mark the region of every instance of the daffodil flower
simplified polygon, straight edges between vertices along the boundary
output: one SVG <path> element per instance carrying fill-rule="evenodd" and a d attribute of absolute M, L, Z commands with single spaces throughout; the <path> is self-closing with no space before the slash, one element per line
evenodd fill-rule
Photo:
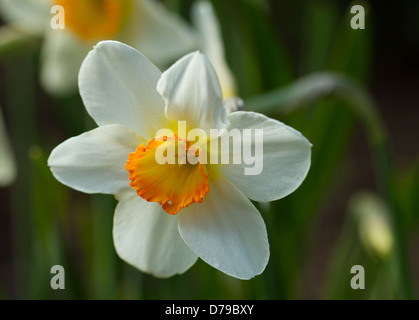
<path fill-rule="evenodd" d="M 181 18 L 170 12 L 159 3 L 153 0 L 0 0 L 0 13 L 9 24 L 25 32 L 33 33 L 45 37 L 41 54 L 42 61 L 41 80 L 45 89 L 54 94 L 67 94 L 77 89 L 77 77 L 81 63 L 94 44 L 101 40 L 107 40 L 116 39 L 129 44 L 142 52 L 158 66 L 166 66 L 184 54 L 197 48 L 197 36 Z M 50 8 L 59 4 L 64 10 L 64 30 L 54 30 L 50 25 L 53 15 Z"/>
<path fill-rule="evenodd" d="M 302 134 L 280 122 L 254 112 L 235 112 L 227 115 L 222 103 L 222 92 L 214 69 L 206 57 L 198 52 L 188 54 L 162 74 L 146 57 L 131 47 L 115 41 L 105 41 L 98 44 L 88 55 L 82 65 L 79 77 L 80 93 L 87 110 L 99 127 L 62 143 L 52 151 L 48 162 L 53 174 L 61 182 L 81 192 L 114 194 L 119 202 L 115 210 L 113 236 L 116 251 L 123 260 L 143 271 L 159 277 L 167 277 L 184 272 L 192 266 L 199 257 L 212 266 L 229 275 L 241 279 L 249 279 L 263 272 L 269 258 L 269 247 L 266 227 L 261 215 L 249 199 L 264 202 L 280 199 L 291 193 L 302 183 L 310 167 L 311 144 Z M 255 155 L 264 159 L 263 171 L 258 175 L 246 176 L 244 172 L 245 164 L 158 164 L 155 155 L 161 143 L 180 143 L 179 130 L 174 136 L 157 139 L 159 130 L 166 128 L 176 131 L 178 121 L 184 121 L 189 129 L 198 128 L 206 132 L 216 129 L 237 129 L 238 133 L 246 129 L 263 129 L 263 152 Z"/>
<path fill-rule="evenodd" d="M 0 109 L 0 187 L 6 186 L 12 183 L 16 176 L 16 168 L 14 159 L 5 127 L 1 111 Z"/>

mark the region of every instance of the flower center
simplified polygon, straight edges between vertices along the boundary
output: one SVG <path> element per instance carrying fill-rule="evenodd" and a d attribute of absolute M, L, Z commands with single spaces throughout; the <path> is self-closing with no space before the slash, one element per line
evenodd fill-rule
<path fill-rule="evenodd" d="M 179 143 L 183 142 L 184 149 L 187 153 L 190 147 L 190 143 L 183 141 L 176 135 L 172 137 L 162 137 L 162 139 L 152 139 L 145 147 L 142 143 L 134 153 L 130 154 L 125 168 L 129 171 L 130 185 L 136 190 L 138 195 L 150 202 L 158 202 L 166 212 L 172 215 L 176 215 L 182 208 L 186 207 L 195 202 L 201 202 L 209 191 L 208 179 L 209 175 L 206 165 L 198 163 L 194 165 L 187 162 L 181 165 L 179 160 L 174 164 L 167 163 L 162 165 L 157 162 L 156 157 L 156 152 L 159 152 L 158 147 L 164 147 L 168 151 L 172 146 L 174 150 L 178 150 Z M 176 151 L 175 156 L 176 161 L 180 159 L 180 152 Z M 196 156 L 200 155 L 197 150 Z"/>
<path fill-rule="evenodd" d="M 132 5 L 132 0 L 55 0 L 56 4 L 63 6 L 65 13 L 65 26 L 69 28 L 85 40 L 105 39 L 109 39 L 115 36 L 122 28 L 126 21 Z"/>

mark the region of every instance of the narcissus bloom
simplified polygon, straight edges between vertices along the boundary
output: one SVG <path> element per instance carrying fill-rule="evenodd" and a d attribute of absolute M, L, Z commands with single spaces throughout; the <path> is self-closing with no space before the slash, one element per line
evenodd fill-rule
<path fill-rule="evenodd" d="M 113 233 L 116 250 L 122 259 L 141 270 L 159 277 L 167 277 L 185 272 L 200 258 L 228 275 L 242 279 L 249 279 L 263 272 L 269 258 L 269 245 L 265 224 L 260 214 L 249 199 L 266 202 L 282 198 L 294 191 L 304 180 L 310 165 L 311 143 L 298 132 L 282 123 L 254 112 L 236 112 L 227 115 L 222 103 L 222 93 L 215 71 L 205 56 L 198 52 L 189 54 L 178 61 L 163 74 L 143 55 L 131 47 L 115 41 L 106 41 L 98 44 L 88 55 L 81 67 L 79 78 L 80 92 L 87 110 L 100 127 L 66 141 L 52 151 L 48 162 L 54 176 L 61 182 L 81 192 L 114 194 L 119 202 L 115 212 Z M 263 152 L 254 156 L 263 158 L 263 170 L 259 175 L 245 176 L 244 171 L 245 164 L 163 164 L 158 164 L 154 155 L 162 143 L 179 143 L 186 138 L 177 131 L 179 121 L 184 121 L 188 130 L 198 128 L 206 132 L 217 129 L 242 131 L 246 129 L 263 129 Z M 157 131 L 167 128 L 173 130 L 176 134 L 158 139 Z"/>
<path fill-rule="evenodd" d="M 109 40 L 113 39 L 125 42 L 140 50 L 156 64 L 162 66 L 171 63 L 184 54 L 197 48 L 197 42 L 196 35 L 182 19 L 169 11 L 156 1 L 152 0 L 0 0 L 0 14 L 11 25 L 25 32 L 31 33 L 45 37 L 41 53 L 42 61 L 41 79 L 45 89 L 54 94 L 65 94 L 76 90 L 78 71 L 83 60 L 94 44 L 101 40 Z M 64 10 L 64 30 L 54 30 L 50 24 L 55 15 L 50 12 L 54 5 L 60 5 Z"/>

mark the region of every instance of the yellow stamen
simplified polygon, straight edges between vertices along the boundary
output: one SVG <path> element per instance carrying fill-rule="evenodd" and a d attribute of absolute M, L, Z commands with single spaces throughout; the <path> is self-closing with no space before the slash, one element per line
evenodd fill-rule
<path fill-rule="evenodd" d="M 130 154 L 125 168 L 129 171 L 130 185 L 136 190 L 138 195 L 150 202 L 158 202 L 166 212 L 172 215 L 176 215 L 182 208 L 187 207 L 192 203 L 197 202 L 201 202 L 209 191 L 209 187 L 208 180 L 209 174 L 206 166 L 200 163 L 193 165 L 188 163 L 184 164 L 166 164 L 162 165 L 158 164 L 155 157 L 156 149 L 164 143 L 174 143 L 177 148 L 178 142 L 178 138 L 176 134 L 174 137 L 163 137 L 162 141 L 158 141 L 153 138 L 145 147 L 142 143 L 134 153 Z M 186 150 L 188 150 L 190 144 L 186 141 Z"/>
<path fill-rule="evenodd" d="M 65 26 L 72 30 L 84 40 L 110 39 L 117 35 L 122 28 L 131 10 L 132 0 L 54 0 L 56 4 L 63 6 L 65 13 Z"/>

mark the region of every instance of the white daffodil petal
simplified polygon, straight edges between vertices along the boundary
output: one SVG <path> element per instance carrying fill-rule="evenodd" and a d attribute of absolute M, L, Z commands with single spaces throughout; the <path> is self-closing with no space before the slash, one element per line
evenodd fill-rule
<path fill-rule="evenodd" d="M 55 30 L 51 29 L 46 32 L 44 45 L 42 48 L 42 61 L 41 80 L 44 88 L 50 93 L 56 95 L 63 95 L 72 93 L 77 90 L 78 72 L 83 60 L 87 54 L 91 50 L 91 46 L 85 43 L 69 30 Z"/>
<path fill-rule="evenodd" d="M 16 167 L 6 131 L 1 111 L 0 109 L 0 187 L 7 186 L 13 182 L 16 176 Z"/>
<path fill-rule="evenodd" d="M 229 275 L 241 279 L 249 279 L 263 272 L 269 259 L 269 246 L 265 224 L 260 214 L 247 198 L 225 178 L 220 175 L 210 182 L 210 190 L 202 202 L 183 209 L 179 214 L 179 231 L 184 240 L 199 257 L 212 266 Z"/>
<path fill-rule="evenodd" d="M 159 204 L 148 202 L 137 195 L 134 190 L 131 190 L 132 197 L 125 196 L 124 200 L 119 202 L 115 212 L 113 234 L 115 247 L 119 256 L 128 263 L 145 272 L 150 273 L 158 277 L 168 277 L 185 272 L 196 262 L 197 256 L 193 252 L 185 243 L 179 234 L 178 227 L 178 218 L 165 213 Z"/>
<path fill-rule="evenodd" d="M 149 58 L 152 62 L 161 67 L 166 67 L 178 58 L 183 55 L 198 48 L 198 41 L 197 36 L 187 24 L 177 15 L 169 11 L 160 3 L 156 1 L 144 0 L 135 0 L 132 15 L 124 29 L 124 31 L 121 35 L 121 40 L 131 44 Z"/>
<path fill-rule="evenodd" d="M 157 130 L 170 127 L 164 113 L 164 102 L 156 90 L 156 86 L 161 73 L 145 56 L 130 46 L 114 41 L 105 41 L 99 43 L 88 55 L 82 65 L 79 76 L 80 93 L 87 110 L 98 125 L 118 123 L 128 127 L 147 139 L 153 138 Z"/>
<path fill-rule="evenodd" d="M 233 75 L 226 62 L 225 57 L 225 51 L 221 33 L 221 28 L 211 3 L 207 1 L 199 1 L 194 3 L 192 10 L 192 15 L 193 21 L 200 35 L 202 51 L 208 58 L 214 67 L 220 82 L 224 98 L 224 99 L 236 95 L 236 84 Z"/>
<path fill-rule="evenodd" d="M 168 119 L 175 121 L 181 120 L 187 122 L 187 126 L 191 128 L 199 128 L 208 131 L 211 129 L 220 129 L 226 127 L 228 123 L 226 116 L 226 112 L 222 104 L 222 92 L 214 69 L 206 57 L 198 51 L 187 55 L 178 61 L 164 73 L 158 83 L 157 88 L 165 101 L 166 105 L 166 115 Z"/>
<path fill-rule="evenodd" d="M 256 129 L 263 129 L 263 152 L 255 152 L 254 137 L 250 145 L 253 158 L 253 161 L 242 159 L 241 164 L 219 165 L 218 170 L 225 176 L 250 199 L 262 202 L 266 202 L 276 200 L 284 197 L 296 190 L 307 175 L 311 162 L 311 144 L 303 135 L 294 129 L 280 122 L 254 112 L 235 112 L 227 115 L 231 123 L 228 129 L 237 128 L 241 135 L 245 129 L 251 129 L 253 137 Z M 263 167 L 260 173 L 255 175 L 245 175 L 245 168 L 260 167 L 261 163 Z M 251 164 L 245 164 L 247 162 Z"/>
<path fill-rule="evenodd" d="M 87 193 L 97 193 L 116 194 L 125 188 L 129 187 L 129 175 L 125 168 L 129 153 L 134 152 L 139 145 L 145 141 L 134 132 L 120 125 L 114 124 L 100 127 L 73 138 L 68 139 L 53 150 L 48 160 L 48 163 L 55 178 L 62 183 L 74 189 Z"/>
<path fill-rule="evenodd" d="M 52 17 L 50 12 L 51 8 L 51 3 L 47 0 L 0 0 L 0 15 L 11 25 L 20 30 L 31 34 L 42 35 L 45 30 L 49 25 L 51 17 Z"/>

